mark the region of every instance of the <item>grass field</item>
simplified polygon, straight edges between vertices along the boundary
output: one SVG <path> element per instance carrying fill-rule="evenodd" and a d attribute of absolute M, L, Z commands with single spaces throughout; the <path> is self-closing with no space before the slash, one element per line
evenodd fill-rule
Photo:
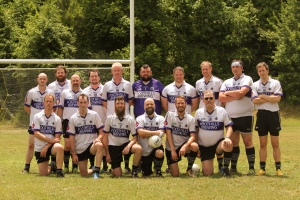
<path fill-rule="evenodd" d="M 282 156 L 282 170 L 285 177 L 279 177 L 275 176 L 275 169 L 270 144 L 269 146 L 267 164 L 267 175 L 262 177 L 257 176 L 247 177 L 248 166 L 243 145 L 241 143 L 241 153 L 238 165 L 238 170 L 240 173 L 228 178 L 222 177 L 218 174 L 208 177 L 201 176 L 197 178 L 186 177 L 183 173 L 179 178 L 173 178 L 168 174 L 164 174 L 164 178 L 158 178 L 154 177 L 133 179 L 125 175 L 123 178 L 112 178 L 107 174 L 103 175 L 102 179 L 95 180 L 92 178 L 81 178 L 79 174 L 66 174 L 65 179 L 57 179 L 54 174 L 47 177 L 42 177 L 38 175 L 37 165 L 34 157 L 31 166 L 31 174 L 21 174 L 24 163 L 28 137 L 26 127 L 17 127 L 4 122 L 0 126 L 0 199 L 300 199 L 300 164 L 299 148 L 300 136 L 299 132 L 300 126 L 300 117 L 295 115 L 291 119 L 287 113 L 282 119 L 282 129 L 280 137 Z M 258 155 L 259 145 L 258 137 L 256 132 L 254 132 L 254 143 L 256 147 L 256 167 L 257 171 L 259 167 L 259 159 Z M 187 163 L 185 158 L 180 163 L 181 172 L 184 173 Z M 201 166 L 198 158 L 196 163 Z M 166 168 L 165 162 L 162 170 Z"/>

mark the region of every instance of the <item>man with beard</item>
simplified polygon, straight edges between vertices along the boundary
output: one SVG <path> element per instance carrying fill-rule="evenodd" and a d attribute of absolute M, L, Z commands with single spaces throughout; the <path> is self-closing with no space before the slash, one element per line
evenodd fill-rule
<path fill-rule="evenodd" d="M 78 111 L 70 117 L 68 133 L 70 138 L 71 151 L 73 163 L 78 163 L 79 168 L 81 176 L 87 176 L 90 174 L 94 173 L 94 180 L 99 178 L 100 167 L 102 159 L 103 146 L 101 142 L 103 135 L 101 131 L 103 127 L 103 124 L 98 114 L 94 111 L 88 109 L 89 102 L 89 98 L 86 94 L 82 93 L 77 98 Z M 88 159 L 91 155 L 96 156 L 96 165 L 91 169 L 87 169 Z"/>
<path fill-rule="evenodd" d="M 53 91 L 48 88 L 46 84 L 47 84 L 48 79 L 46 74 L 44 73 L 40 73 L 37 78 L 38 86 L 31 89 L 27 92 L 24 103 L 24 109 L 29 116 L 30 114 L 30 118 L 28 132 L 29 133 L 28 148 L 26 154 L 26 159 L 24 168 L 22 172 L 23 173 L 29 173 L 31 160 L 32 160 L 34 151 L 34 131 L 33 131 L 31 126 L 33 121 L 34 115 L 38 113 L 42 110 L 44 109 L 43 100 L 44 102 L 44 97 L 48 94 L 52 94 L 54 95 Z"/>
<path fill-rule="evenodd" d="M 187 104 L 186 112 L 190 114 L 195 110 L 198 108 L 199 98 L 195 89 L 193 86 L 185 82 L 184 77 L 185 75 L 184 70 L 182 67 L 178 66 L 178 67 L 174 68 L 173 73 L 174 78 L 174 82 L 168 85 L 164 88 L 162 92 L 162 96 L 161 100 L 163 108 L 166 112 L 169 111 L 175 111 L 176 109 L 175 102 L 175 98 L 178 96 L 183 96 L 186 98 Z"/>
<path fill-rule="evenodd" d="M 186 100 L 184 96 L 176 96 L 175 101 L 176 111 L 169 111 L 166 116 L 165 123 L 166 132 L 167 136 L 166 147 L 166 154 L 168 165 L 170 172 L 173 177 L 179 177 L 179 170 L 178 163 L 181 159 L 181 156 L 188 156 L 188 165 L 187 169 L 186 174 L 192 177 L 196 177 L 191 170 L 197 155 L 198 150 L 198 146 L 196 142 L 196 137 L 195 122 L 194 118 L 190 114 L 186 113 L 186 108 L 187 104 Z"/>
<path fill-rule="evenodd" d="M 76 113 L 78 108 L 77 101 L 78 96 L 83 92 L 81 88 L 80 89 L 81 80 L 79 76 L 79 75 L 74 74 L 71 78 L 71 87 L 68 89 L 63 90 L 60 96 L 60 103 L 58 106 L 58 113 L 57 111 L 58 116 L 62 118 L 62 123 L 63 135 L 65 143 L 64 150 L 64 163 L 65 167 L 64 170 L 65 172 L 69 172 L 70 147 L 69 134 L 66 133 L 68 126 L 69 120 L 74 113 Z M 77 172 L 78 168 L 77 164 L 73 163 L 72 170 L 72 172 Z"/>
<path fill-rule="evenodd" d="M 133 91 L 134 95 L 134 113 L 135 117 L 137 117 L 145 113 L 141 107 L 145 105 L 144 104 L 145 99 L 150 98 L 154 99 L 155 107 L 155 112 L 159 115 L 161 115 L 162 111 L 161 99 L 161 95 L 164 87 L 162 83 L 158 80 L 152 78 L 152 72 L 150 66 L 147 64 L 145 64 L 141 67 L 140 72 L 140 80 L 136 81 L 132 86 Z"/>
<path fill-rule="evenodd" d="M 55 74 L 56 80 L 48 85 L 48 88 L 52 90 L 55 94 L 55 98 L 57 102 L 56 105 L 57 106 L 59 105 L 60 95 L 63 90 L 68 89 L 72 86 L 71 85 L 70 81 L 66 78 L 67 74 L 67 70 L 65 66 L 60 65 L 58 66 L 57 66 L 55 70 Z"/>
<path fill-rule="evenodd" d="M 142 152 L 141 167 L 143 176 L 148 176 L 152 174 L 152 162 L 154 162 L 154 166 L 156 171 L 156 176 L 160 177 L 162 176 L 161 169 L 163 163 L 164 157 L 164 150 L 162 145 L 154 150 L 148 143 L 148 139 L 152 136 L 156 135 L 163 138 L 165 132 L 164 125 L 164 117 L 155 113 L 155 104 L 153 98 L 147 98 L 144 102 L 144 107 L 145 113 L 136 118 L 136 128 L 138 135 L 138 142 L 142 148 Z"/>
<path fill-rule="evenodd" d="M 104 107 L 102 103 L 101 96 L 103 88 L 103 86 L 100 82 L 100 74 L 98 70 L 94 69 L 89 71 L 89 77 L 90 85 L 83 90 L 84 93 L 89 95 L 90 101 L 92 108 L 91 110 L 95 111 L 100 117 L 102 122 L 105 122 L 107 109 Z M 106 158 L 107 157 L 103 156 L 103 171 L 107 171 L 108 167 L 107 168 Z M 92 168 L 94 165 L 94 155 L 90 155 L 92 156 L 89 158 L 91 166 Z M 105 155 L 105 152 L 102 153 Z"/>
<path fill-rule="evenodd" d="M 104 136 L 103 143 L 107 154 L 106 157 L 106 162 L 111 163 L 112 169 L 112 174 L 114 177 L 118 177 L 122 176 L 121 162 L 123 162 L 122 155 L 129 155 L 134 154 L 132 169 L 132 177 L 138 177 L 137 168 L 138 170 L 138 165 L 141 159 L 142 149 L 140 145 L 136 144 L 137 140 L 137 134 L 135 128 L 135 120 L 130 115 L 126 114 L 125 109 L 125 100 L 124 96 L 119 96 L 115 98 L 115 114 L 110 115 L 106 120 L 103 132 L 104 132 Z M 129 141 L 130 132 L 133 138 Z"/>

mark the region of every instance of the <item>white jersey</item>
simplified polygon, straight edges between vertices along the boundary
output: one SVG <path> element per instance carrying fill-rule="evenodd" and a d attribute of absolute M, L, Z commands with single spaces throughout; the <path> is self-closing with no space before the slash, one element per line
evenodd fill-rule
<path fill-rule="evenodd" d="M 78 92 L 74 92 L 71 88 L 64 90 L 61 92 L 60 99 L 60 103 L 58 106 L 58 107 L 63 108 L 63 119 L 67 119 L 69 120 L 74 113 L 76 113 L 78 108 L 77 101 L 78 96 L 83 93 L 83 90 L 81 88 Z M 91 107 L 89 103 L 89 108 Z"/>
<path fill-rule="evenodd" d="M 41 93 L 40 89 L 39 91 L 39 86 L 38 86 L 29 90 L 26 95 L 24 103 L 24 106 L 30 107 L 30 120 L 29 125 L 30 127 L 33 121 L 34 115 L 44 109 L 44 103 L 43 105 L 45 95 L 48 94 L 53 94 L 54 96 L 54 92 L 47 87 L 46 88 L 44 92 L 45 93 Z"/>
<path fill-rule="evenodd" d="M 107 116 L 111 115 L 115 113 L 115 98 L 118 96 L 124 96 L 125 100 L 126 107 L 125 112 L 127 115 L 129 112 L 129 99 L 130 101 L 133 97 L 133 92 L 132 87 L 130 82 L 125 80 L 122 78 L 121 82 L 117 85 L 114 81 L 114 79 L 113 79 L 110 81 L 106 82 L 103 88 L 102 95 L 102 100 L 106 102 L 107 102 Z"/>
<path fill-rule="evenodd" d="M 109 134 L 108 137 L 108 145 L 119 146 L 120 146 L 130 141 L 129 138 L 131 132 L 132 137 L 133 136 L 137 136 L 137 134 L 135 128 L 135 122 L 134 118 L 129 115 L 125 115 L 123 119 L 121 121 L 116 114 L 112 114 L 106 119 L 104 128 L 103 130 L 104 134 Z"/>
<path fill-rule="evenodd" d="M 74 114 L 71 117 L 69 121 L 69 128 L 66 133 L 75 136 L 75 154 L 79 154 L 85 151 L 88 147 L 98 136 L 98 132 L 102 127 L 103 129 L 103 124 L 98 114 L 92 110 L 88 110 L 86 116 L 82 117 L 78 111 Z"/>
<path fill-rule="evenodd" d="M 179 96 L 183 96 L 185 97 L 187 102 L 186 111 L 187 113 L 191 114 L 192 112 L 191 108 L 192 100 L 193 99 L 198 97 L 197 93 L 194 87 L 184 81 L 182 85 L 179 87 L 176 86 L 174 82 L 168 85 L 163 89 L 162 96 L 163 98 L 167 98 L 168 102 L 168 111 L 176 111 L 175 100 L 176 97 Z"/>
<path fill-rule="evenodd" d="M 151 131 L 162 130 L 164 131 L 164 117 L 155 113 L 154 114 L 153 118 L 151 118 L 145 113 L 136 118 L 136 129 L 138 133 L 138 129 L 143 129 Z M 148 136 L 147 138 L 143 138 L 139 136 L 138 137 L 138 143 L 141 145 L 142 149 L 142 156 L 148 156 L 153 150 L 153 148 L 149 145 L 148 144 Z"/>
<path fill-rule="evenodd" d="M 230 91 L 239 90 L 243 87 L 246 87 L 250 89 L 241 100 L 234 100 L 226 103 L 225 108 L 227 112 L 231 118 L 237 118 L 247 116 L 253 116 L 254 106 L 251 100 L 252 89 L 253 81 L 251 77 L 243 74 L 237 79 L 233 78 L 228 79 L 223 83 L 221 87 L 220 92 Z"/>
<path fill-rule="evenodd" d="M 90 86 L 89 86 L 82 91 L 89 96 L 91 105 L 93 107 L 90 109 L 96 112 L 97 112 L 101 119 L 103 123 L 104 121 L 105 123 L 106 115 L 107 111 L 105 107 L 103 106 L 101 96 L 103 88 L 103 85 L 100 83 L 99 87 L 96 89 L 94 89 Z"/>
<path fill-rule="evenodd" d="M 199 108 L 203 108 L 205 105 L 202 100 L 204 95 L 204 91 L 209 90 L 213 91 L 214 93 L 215 101 L 215 105 L 220 106 L 222 106 L 222 102 L 219 102 L 219 95 L 220 89 L 222 85 L 223 81 L 220 79 L 214 76 L 211 76 L 210 80 L 207 82 L 205 82 L 205 78 L 204 77 L 199 80 L 196 82 L 196 86 L 195 88 L 197 92 L 200 97 Z"/>
<path fill-rule="evenodd" d="M 62 134 L 62 131 L 61 120 L 53 111 L 50 116 L 46 116 L 44 110 L 43 110 L 36 114 L 35 115 L 33 120 L 32 127 L 33 131 L 37 131 L 44 135 L 46 138 L 50 138 L 51 139 L 55 137 L 55 134 Z M 44 147 L 44 146 L 48 144 L 48 142 L 43 141 L 35 137 L 34 140 L 34 148 L 36 152 L 41 152 Z"/>
<path fill-rule="evenodd" d="M 165 129 L 171 130 L 171 134 L 173 139 L 174 147 L 176 149 L 189 140 L 190 136 L 190 134 L 196 134 L 194 117 L 187 113 L 186 112 L 184 116 L 181 120 L 179 117 L 177 111 L 170 111 L 166 114 L 165 125 Z M 170 146 L 168 142 L 168 140 L 166 140 L 166 149 L 170 151 L 171 151 Z"/>
<path fill-rule="evenodd" d="M 48 87 L 50 89 L 54 92 L 57 106 L 59 105 L 60 97 L 61 92 L 66 89 L 69 89 L 71 86 L 70 80 L 66 79 L 65 83 L 63 84 L 62 85 L 57 82 L 57 80 L 49 84 Z"/>
<path fill-rule="evenodd" d="M 223 107 L 216 106 L 212 112 L 210 114 L 205 108 L 201 108 L 197 110 L 195 114 L 195 118 L 196 128 L 199 128 L 198 137 L 198 144 L 207 147 L 215 145 L 220 139 L 224 138 L 224 127 L 227 127 L 233 125 L 233 123 L 229 117 L 226 111 Z"/>
<path fill-rule="evenodd" d="M 269 76 L 269 78 L 266 84 L 263 84 L 261 80 L 261 79 L 255 82 L 253 85 L 252 90 L 253 88 L 252 98 L 256 98 L 259 96 L 257 95 L 264 94 L 270 96 L 270 95 L 283 96 L 281 85 L 279 81 L 271 78 Z M 264 102 L 266 103 L 259 104 L 255 104 L 255 108 L 258 110 L 268 110 L 273 112 L 278 111 L 279 111 L 279 107 L 277 102 Z"/>

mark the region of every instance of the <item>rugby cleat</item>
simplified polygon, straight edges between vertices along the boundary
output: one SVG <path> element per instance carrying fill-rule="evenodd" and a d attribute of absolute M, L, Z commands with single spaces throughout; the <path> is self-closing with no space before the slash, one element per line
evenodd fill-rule
<path fill-rule="evenodd" d="M 283 176 L 283 174 L 281 170 L 282 169 L 277 169 L 276 171 L 276 175 L 279 176 Z"/>
<path fill-rule="evenodd" d="M 257 174 L 255 175 L 261 176 L 266 174 L 265 170 L 261 169 L 257 172 Z"/>

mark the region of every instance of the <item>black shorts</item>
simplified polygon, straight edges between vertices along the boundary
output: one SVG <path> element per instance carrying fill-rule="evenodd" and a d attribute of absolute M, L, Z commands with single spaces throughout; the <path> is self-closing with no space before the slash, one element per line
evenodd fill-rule
<path fill-rule="evenodd" d="M 62 124 L 63 138 L 69 138 L 69 134 L 66 133 L 68 127 L 69 121 L 68 119 L 64 119 L 63 121 L 62 119 Z"/>
<path fill-rule="evenodd" d="M 267 110 L 258 110 L 257 114 L 257 118 L 255 128 L 256 131 L 258 131 L 258 135 L 260 136 L 264 136 L 268 135 L 268 132 L 270 132 L 270 135 L 275 136 L 279 136 L 279 133 L 281 129 L 281 124 L 280 115 L 279 111 L 272 112 Z"/>
<path fill-rule="evenodd" d="M 176 149 L 176 154 L 177 152 L 178 159 L 175 161 L 171 159 L 171 151 L 170 151 L 166 149 L 165 151 L 166 153 L 165 152 L 167 159 L 167 164 L 170 165 L 174 163 L 176 163 L 180 161 L 181 161 L 181 156 L 179 156 L 179 152 L 181 148 L 186 142 L 184 143 L 179 147 Z M 186 155 L 183 156 L 187 157 L 187 153 Z"/>
<path fill-rule="evenodd" d="M 90 149 L 93 143 L 91 143 L 84 152 L 80 153 L 81 154 L 76 154 L 78 158 L 78 161 L 83 161 L 89 159 L 89 157 L 93 154 L 90 153 Z"/>
<path fill-rule="evenodd" d="M 201 145 L 199 145 L 200 154 L 201 158 L 201 162 L 205 161 L 206 160 L 210 160 L 215 158 L 216 150 L 220 142 L 221 142 L 225 139 L 223 138 L 221 139 L 214 145 L 213 146 L 205 147 Z"/>
<path fill-rule="evenodd" d="M 34 135 L 34 132 L 31 126 L 28 127 L 28 132 L 30 135 Z"/>
<path fill-rule="evenodd" d="M 54 145 L 53 143 L 48 149 L 46 155 L 46 157 L 40 157 L 40 152 L 36 152 L 35 150 L 35 155 L 37 162 L 37 164 L 47 161 L 51 160 L 49 159 L 51 155 L 51 151 Z"/>
<path fill-rule="evenodd" d="M 240 131 L 242 133 L 250 133 L 252 132 L 253 124 L 253 116 L 245 116 L 243 117 L 235 118 L 231 118 L 233 123 L 232 127 L 233 131 L 233 132 Z"/>
<path fill-rule="evenodd" d="M 152 174 L 153 173 L 152 168 L 152 163 L 155 157 L 156 150 L 162 150 L 164 152 L 163 146 L 161 144 L 161 146 L 155 149 L 153 149 L 151 153 L 147 156 L 142 156 L 141 161 L 141 166 L 143 174 L 143 175 L 148 176 Z"/>
<path fill-rule="evenodd" d="M 123 162 L 123 158 L 122 153 L 123 149 L 130 143 L 128 142 L 120 146 L 116 146 L 110 145 L 108 146 L 109 152 L 111 159 L 112 170 L 113 169 L 117 168 L 119 167 L 121 162 Z M 127 155 L 131 155 L 132 154 L 131 152 L 131 148 L 129 152 Z"/>

